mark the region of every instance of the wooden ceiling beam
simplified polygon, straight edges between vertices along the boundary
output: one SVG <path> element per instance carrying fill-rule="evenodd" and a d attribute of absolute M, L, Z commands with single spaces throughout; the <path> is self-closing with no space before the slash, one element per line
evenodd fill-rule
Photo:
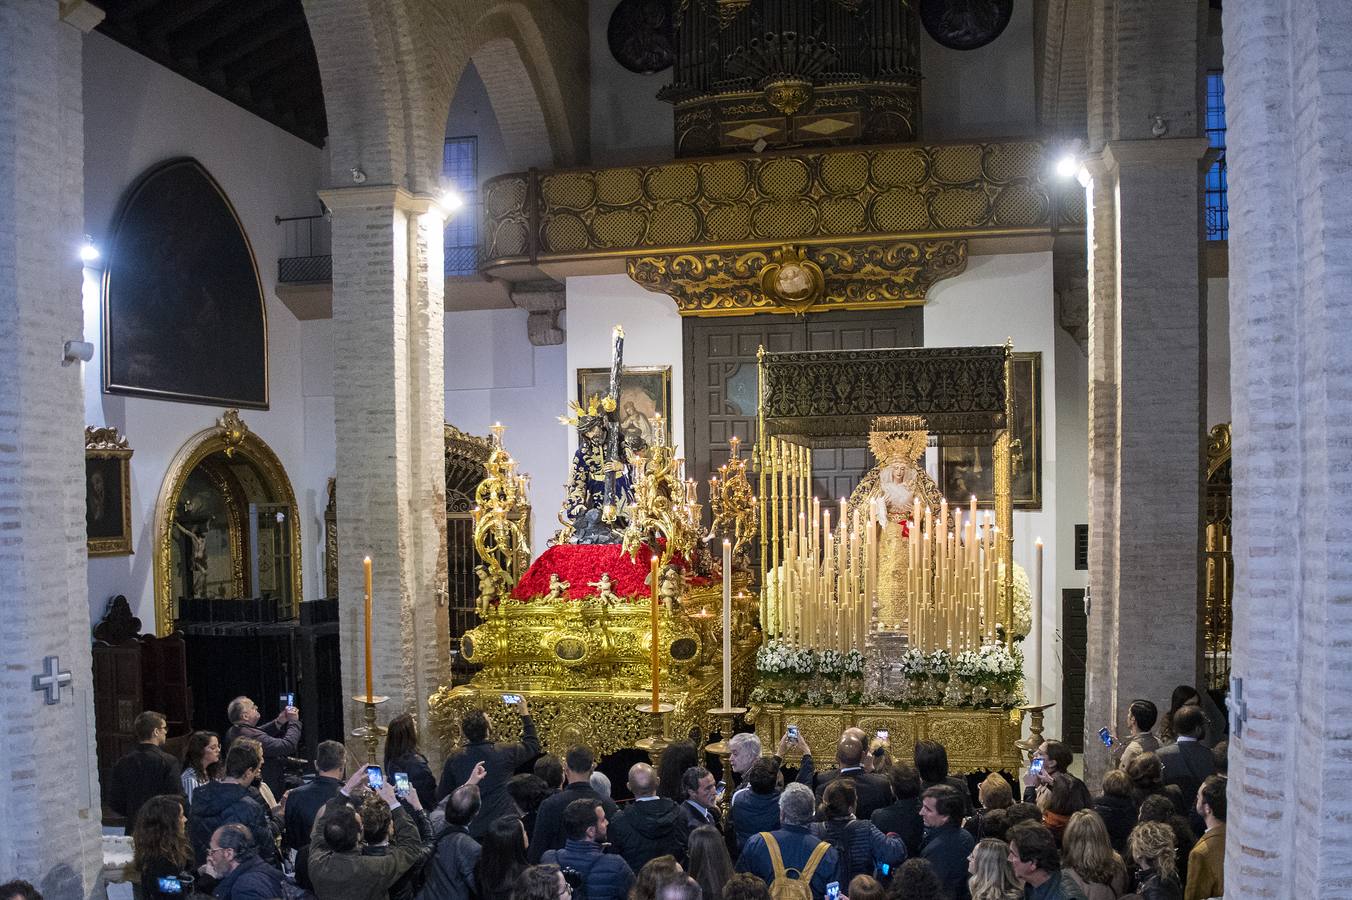
<path fill-rule="evenodd" d="M 232 1 L 222 14 L 205 18 L 201 27 L 193 33 L 179 36 L 175 41 L 176 47 L 184 54 L 196 56 L 216 45 L 229 43 L 241 29 L 258 19 L 278 9 L 287 0 L 251 0 L 244 2 Z"/>

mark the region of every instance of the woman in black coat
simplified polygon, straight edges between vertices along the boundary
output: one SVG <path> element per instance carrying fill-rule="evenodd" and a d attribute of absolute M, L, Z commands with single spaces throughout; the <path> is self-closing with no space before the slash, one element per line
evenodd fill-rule
<path fill-rule="evenodd" d="M 419 751 L 419 737 L 415 719 L 411 714 L 405 713 L 396 717 L 389 723 L 386 740 L 383 770 L 386 778 L 393 782 L 395 773 L 402 772 L 408 775 L 411 786 L 417 793 L 420 802 L 425 809 L 433 809 L 436 805 L 436 779 L 425 756 Z"/>

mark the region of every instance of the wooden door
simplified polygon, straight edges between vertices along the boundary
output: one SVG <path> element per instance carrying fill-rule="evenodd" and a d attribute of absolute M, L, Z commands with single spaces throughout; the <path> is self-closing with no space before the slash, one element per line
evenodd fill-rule
<path fill-rule="evenodd" d="M 1086 699 L 1087 618 L 1084 589 L 1062 589 L 1061 651 L 1062 661 L 1061 709 L 1062 739 L 1077 753 L 1084 752 Z"/>
<path fill-rule="evenodd" d="M 755 441 L 758 404 L 757 351 L 762 345 L 770 352 L 854 349 L 918 346 L 923 343 L 923 316 L 920 308 L 871 312 L 836 312 L 797 317 L 774 315 L 683 319 L 685 427 L 684 454 L 687 460 L 687 475 L 705 484 L 712 468 L 726 461 L 730 437 L 737 436 L 748 453 Z M 847 495 L 872 463 L 861 439 L 860 448 L 817 450 L 813 457 L 815 491 L 824 499 Z"/>

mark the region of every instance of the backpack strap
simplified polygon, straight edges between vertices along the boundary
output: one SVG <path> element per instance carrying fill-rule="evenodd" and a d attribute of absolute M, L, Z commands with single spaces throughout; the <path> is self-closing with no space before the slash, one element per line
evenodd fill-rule
<path fill-rule="evenodd" d="M 810 883 L 818 866 L 825 855 L 831 848 L 830 843 L 825 841 L 819 841 L 800 873 L 800 880 L 806 883 Z"/>
<path fill-rule="evenodd" d="M 776 840 L 770 832 L 761 832 L 760 835 L 764 841 L 768 850 L 773 870 L 773 878 L 777 880 L 785 877 L 786 872 L 780 848 Z"/>

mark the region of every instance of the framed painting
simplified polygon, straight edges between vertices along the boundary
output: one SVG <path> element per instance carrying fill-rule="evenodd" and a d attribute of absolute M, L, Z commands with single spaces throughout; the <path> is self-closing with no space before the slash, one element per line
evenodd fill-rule
<path fill-rule="evenodd" d="M 1014 509 L 1037 510 L 1042 508 L 1041 479 L 1042 404 L 1041 395 L 1041 352 L 1015 352 L 1011 361 L 1011 382 L 1013 419 L 1011 426 L 1012 497 Z M 938 442 L 938 464 L 939 484 L 950 503 L 959 503 L 973 494 L 977 497 L 979 506 L 992 508 L 994 496 L 992 446 L 947 445 L 941 435 Z"/>
<path fill-rule="evenodd" d="M 653 367 L 624 367 L 621 374 L 619 404 L 620 424 L 628 442 L 637 437 L 646 445 L 653 444 L 659 415 L 665 440 L 669 445 L 672 441 L 671 406 L 671 386 L 672 368 L 668 366 Z M 579 404 L 585 405 L 587 398 L 593 395 L 604 396 L 609 390 L 610 368 L 578 368 L 577 373 Z"/>
<path fill-rule="evenodd" d="M 87 552 L 89 556 L 128 555 L 132 553 L 129 461 L 133 452 L 114 426 L 103 428 L 90 426 L 85 428 Z"/>
<path fill-rule="evenodd" d="M 151 167 L 126 191 L 116 215 L 104 270 L 102 295 L 103 385 L 105 392 L 181 402 L 266 409 L 269 405 L 266 307 L 253 249 L 236 212 L 220 186 L 197 160 L 179 157 Z"/>

